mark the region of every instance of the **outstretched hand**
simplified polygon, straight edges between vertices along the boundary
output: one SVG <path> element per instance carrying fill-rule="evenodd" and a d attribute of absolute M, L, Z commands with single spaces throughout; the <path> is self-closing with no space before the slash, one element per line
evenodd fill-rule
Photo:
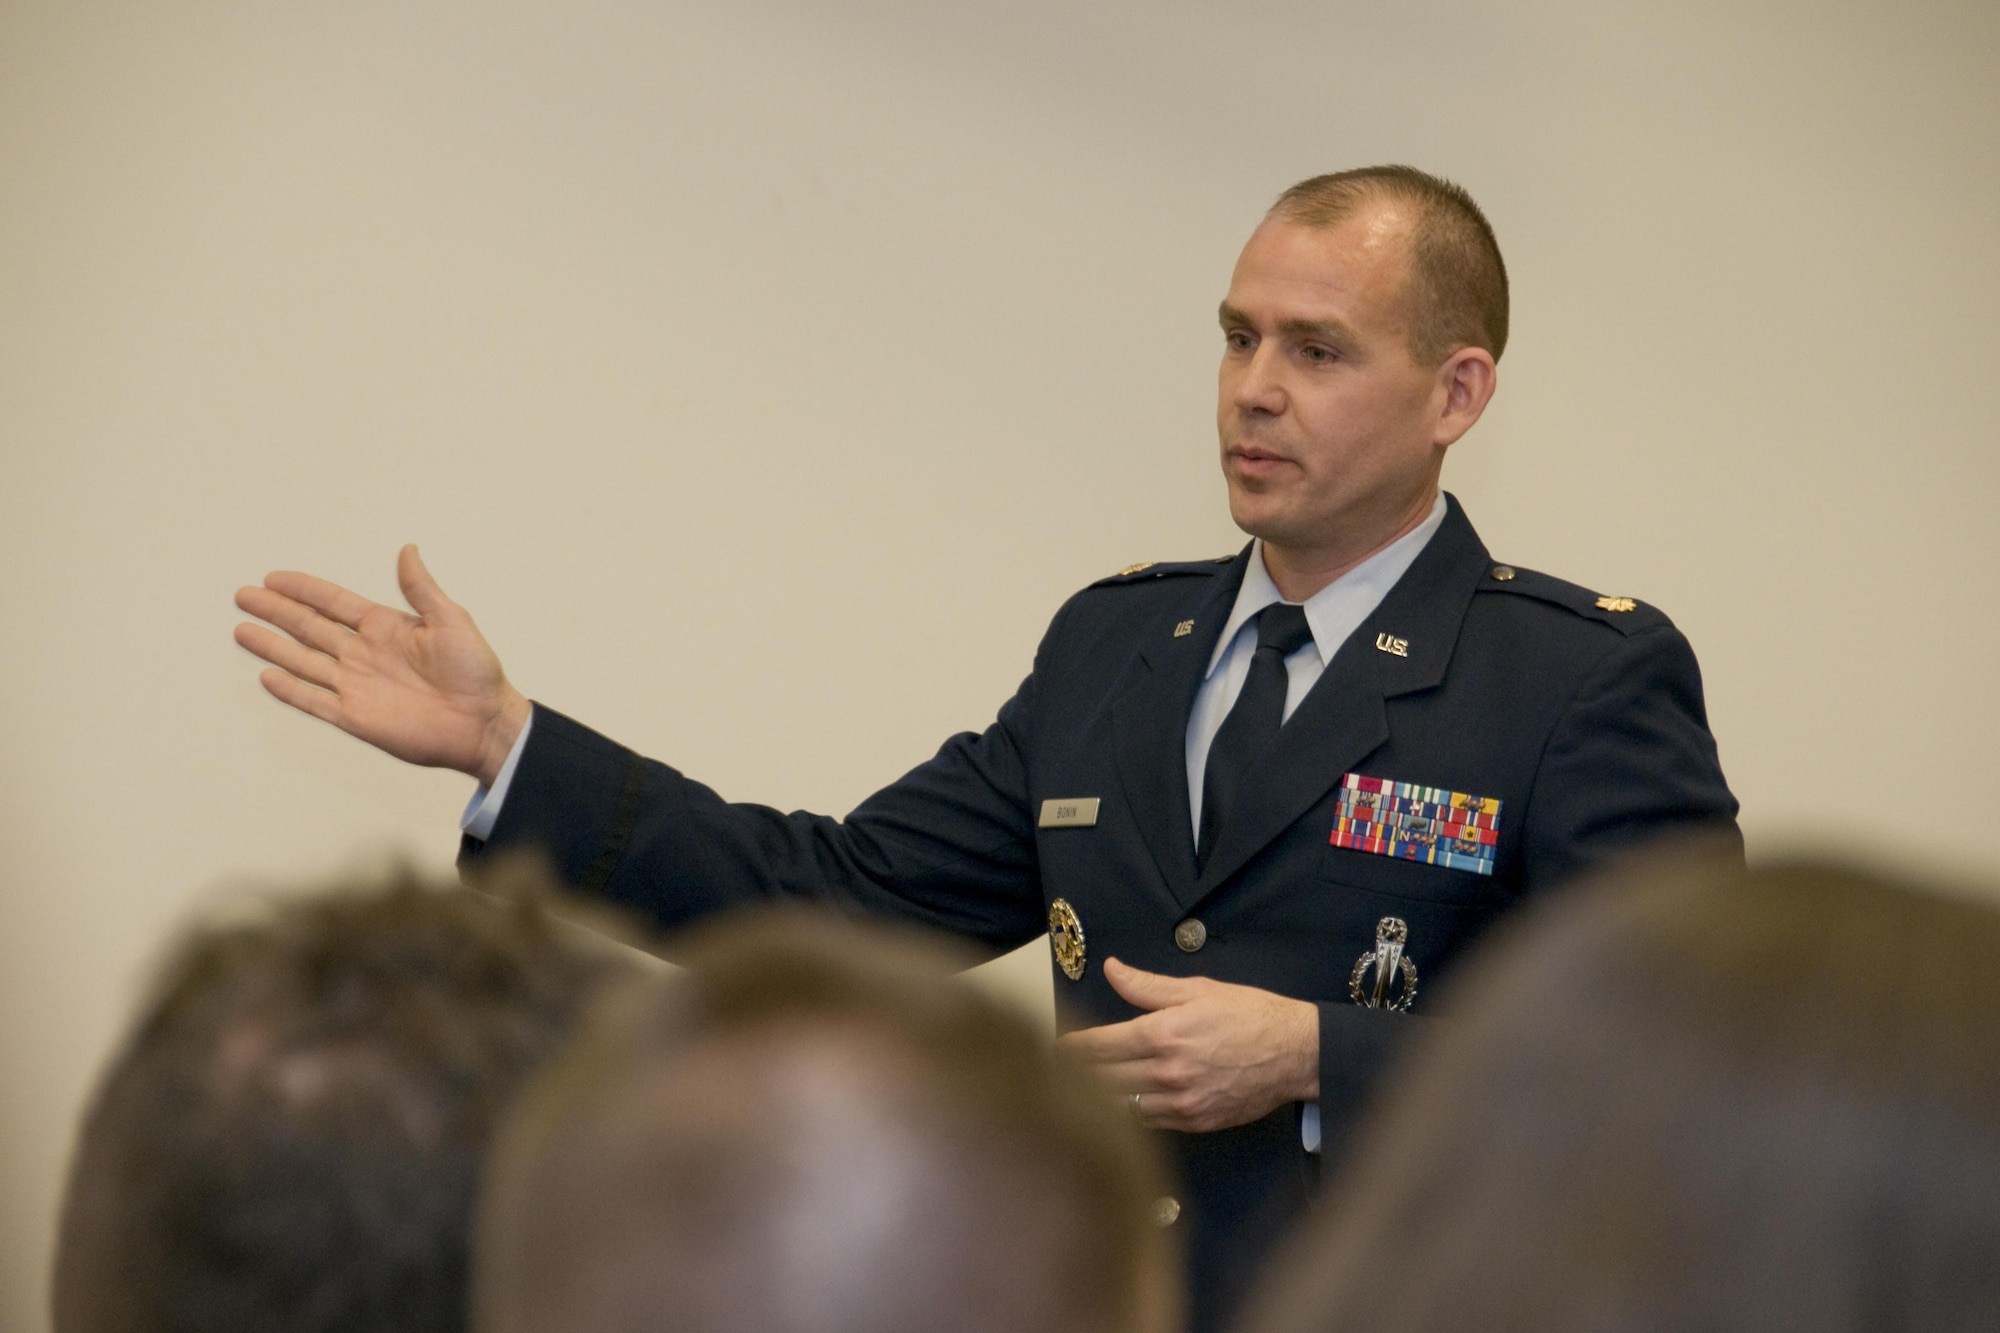
<path fill-rule="evenodd" d="M 497 657 L 467 612 L 444 595 L 412 545 L 404 546 L 398 557 L 398 582 L 415 615 L 381 605 L 324 580 L 298 572 L 272 572 L 261 585 L 239 588 L 234 602 L 242 610 L 285 631 L 281 635 L 259 624 L 240 623 L 233 634 L 238 645 L 273 665 L 259 676 L 264 687 L 280 700 L 411 763 L 456 769 L 491 785 L 531 711 L 528 701 L 507 681 Z"/>
<path fill-rule="evenodd" d="M 1105 977 L 1125 1000 L 1149 1012 L 1129 1021 L 1073 1031 L 1060 1038 L 1061 1044 L 1093 1063 L 1116 1091 L 1137 1095 L 1133 1111 L 1149 1127 L 1209 1133 L 1255 1121 L 1285 1103 L 1318 1097 L 1318 1011 L 1314 1005 L 1256 988 L 1201 978 L 1178 978 L 1143 971 L 1110 958 L 1104 964 Z"/>

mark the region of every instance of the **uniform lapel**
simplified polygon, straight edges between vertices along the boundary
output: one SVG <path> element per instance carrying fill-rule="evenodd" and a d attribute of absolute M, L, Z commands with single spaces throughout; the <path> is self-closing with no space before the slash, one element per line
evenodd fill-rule
<path fill-rule="evenodd" d="M 1185 755 L 1186 724 L 1217 639 L 1237 596 L 1251 548 L 1247 546 L 1224 573 L 1209 584 L 1205 598 L 1192 614 L 1191 632 L 1176 636 L 1174 622 L 1148 626 L 1111 706 L 1120 781 L 1143 839 L 1174 899 L 1185 906 L 1194 902 L 1196 873 Z"/>
<path fill-rule="evenodd" d="M 1268 758 L 1252 771 L 1233 825 L 1224 830 L 1184 908 L 1209 894 L 1324 797 L 1343 775 L 1390 737 L 1385 699 L 1434 686 L 1443 680 L 1469 600 L 1490 566 L 1487 552 L 1454 497 L 1447 496 L 1447 515 L 1435 535 L 1398 583 L 1341 647 L 1281 732 Z M 1404 656 L 1377 647 L 1379 637 L 1403 641 Z"/>

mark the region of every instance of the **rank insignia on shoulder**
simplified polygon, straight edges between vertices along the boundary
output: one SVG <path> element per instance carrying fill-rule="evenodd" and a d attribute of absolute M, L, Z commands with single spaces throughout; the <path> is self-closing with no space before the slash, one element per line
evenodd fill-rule
<path fill-rule="evenodd" d="M 1489 876 L 1494 873 L 1502 801 L 1495 799 L 1349 772 L 1340 781 L 1335 823 L 1329 842 L 1333 846 Z"/>
<path fill-rule="evenodd" d="M 1116 577 L 1123 577 L 1142 572 L 1154 566 L 1158 562 L 1152 561 L 1145 561 L 1129 565 L 1118 571 Z"/>
<path fill-rule="evenodd" d="M 1085 940 L 1080 920 L 1072 907 L 1065 899 L 1057 898 L 1051 903 L 1048 914 L 1049 935 L 1055 960 L 1067 978 L 1079 982 L 1084 976 L 1086 959 Z"/>
<path fill-rule="evenodd" d="M 1634 599 L 1628 597 L 1610 596 L 1601 596 L 1596 599 L 1595 604 L 1597 608 L 1611 612 L 1630 612 L 1635 610 L 1637 605 Z"/>

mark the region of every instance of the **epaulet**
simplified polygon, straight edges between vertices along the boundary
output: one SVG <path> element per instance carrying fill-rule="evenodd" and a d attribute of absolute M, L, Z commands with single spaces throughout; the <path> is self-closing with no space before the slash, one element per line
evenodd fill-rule
<path fill-rule="evenodd" d="M 1560 606 L 1578 615 L 1604 623 L 1627 634 L 1672 623 L 1665 613 L 1654 607 L 1626 596 L 1602 594 L 1537 571 L 1503 564 L 1493 564 L 1481 580 L 1477 591 L 1485 593 L 1508 593 L 1532 598 Z"/>
<path fill-rule="evenodd" d="M 1236 556 L 1232 554 L 1207 560 L 1178 562 L 1142 562 L 1128 566 L 1114 574 L 1097 580 L 1088 586 L 1094 588 L 1142 583 L 1161 578 L 1188 576 L 1212 576 L 1235 560 Z"/>

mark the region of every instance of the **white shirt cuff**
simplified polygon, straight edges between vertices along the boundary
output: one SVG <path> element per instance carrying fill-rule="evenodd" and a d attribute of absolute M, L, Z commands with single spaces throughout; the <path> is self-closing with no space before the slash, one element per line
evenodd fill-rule
<path fill-rule="evenodd" d="M 514 775 L 532 730 L 533 712 L 523 726 L 491 788 L 481 786 L 473 794 L 461 816 L 460 825 L 462 833 L 479 841 L 485 841 L 490 837 L 501 811 Z"/>
<path fill-rule="evenodd" d="M 1320 1152 L 1322 1139 L 1321 1112 L 1319 1104 L 1315 1101 L 1303 1104 L 1300 1123 L 1302 1145 L 1307 1152 L 1316 1154 Z"/>

